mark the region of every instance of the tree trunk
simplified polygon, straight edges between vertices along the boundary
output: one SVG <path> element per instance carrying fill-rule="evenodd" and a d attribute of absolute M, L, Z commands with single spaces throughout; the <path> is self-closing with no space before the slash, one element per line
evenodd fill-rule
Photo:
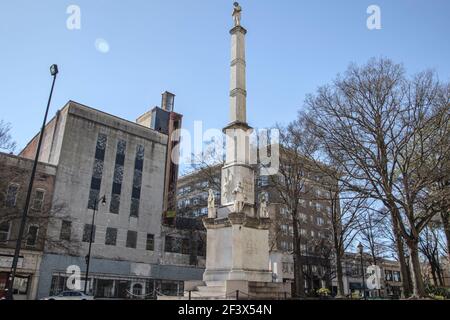
<path fill-rule="evenodd" d="M 411 293 L 411 286 L 409 280 L 409 275 L 405 257 L 404 249 L 403 244 L 403 240 L 401 236 L 396 216 L 392 212 L 393 234 L 394 232 L 395 241 L 397 249 L 398 257 L 400 266 L 400 270 L 402 279 L 403 292 L 405 297 L 409 297 Z"/>
<path fill-rule="evenodd" d="M 422 274 L 421 269 L 419 257 L 418 242 L 416 241 L 408 241 L 408 246 L 410 250 L 412 268 L 414 275 L 413 275 L 416 288 L 417 292 L 417 296 L 421 298 L 426 296 L 425 288 Z"/>
<path fill-rule="evenodd" d="M 445 234 L 446 235 L 447 245 L 447 257 L 450 264 L 450 220 L 449 213 L 444 211 L 444 212 L 441 213 L 441 217 Z"/>
<path fill-rule="evenodd" d="M 341 257 L 340 253 L 337 253 L 336 256 L 336 269 L 338 286 L 337 287 L 338 291 L 337 292 L 337 297 L 342 297 L 345 295 L 344 290 L 343 277 L 343 273 Z"/>
<path fill-rule="evenodd" d="M 294 264 L 294 289 L 293 296 L 301 298 L 305 297 L 304 279 L 303 270 L 303 264 L 301 252 L 300 240 L 298 226 L 298 220 L 295 213 L 293 215 L 293 231 L 294 235 L 293 240 L 293 246 L 294 252 L 293 256 Z"/>

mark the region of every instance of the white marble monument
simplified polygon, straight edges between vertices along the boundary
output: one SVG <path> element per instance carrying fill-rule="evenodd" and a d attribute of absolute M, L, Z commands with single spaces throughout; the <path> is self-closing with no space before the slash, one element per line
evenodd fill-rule
<path fill-rule="evenodd" d="M 265 210 L 263 216 L 258 216 L 255 206 L 255 174 L 250 162 L 250 143 L 248 137 L 252 129 L 247 123 L 246 114 L 246 79 L 245 36 L 247 32 L 241 25 L 241 17 L 242 9 L 236 2 L 233 14 L 234 26 L 231 30 L 231 72 L 230 95 L 230 122 L 224 129 L 227 138 L 226 161 L 222 169 L 221 196 L 221 205 L 217 211 L 217 218 L 213 219 L 209 218 L 203 220 L 207 231 L 207 241 L 206 270 L 204 274 L 204 280 L 207 285 L 221 283 L 227 286 L 226 281 L 243 281 L 272 282 L 271 273 L 268 269 L 269 263 L 269 253 L 268 234 L 269 220 Z"/>
<path fill-rule="evenodd" d="M 226 151 L 226 160 L 222 169 L 221 192 L 221 204 L 218 208 L 214 207 L 214 198 L 211 192 L 208 201 L 208 217 L 203 220 L 207 233 L 206 268 L 201 285 L 197 281 L 185 282 L 185 291 L 190 291 L 185 295 L 195 299 L 233 299 L 239 290 L 243 298 L 278 298 L 282 295 L 290 296 L 288 285 L 281 283 L 272 283 L 272 274 L 269 270 L 269 226 L 270 222 L 267 205 L 267 199 L 258 198 L 260 202 L 260 209 L 256 209 L 255 184 L 255 176 L 253 168 L 250 164 L 250 143 L 248 137 L 252 129 L 247 123 L 246 114 L 246 83 L 245 36 L 247 32 L 241 25 L 242 8 L 235 2 L 233 14 L 234 26 L 231 30 L 231 68 L 230 103 L 230 122 L 224 129 L 227 138 Z"/>

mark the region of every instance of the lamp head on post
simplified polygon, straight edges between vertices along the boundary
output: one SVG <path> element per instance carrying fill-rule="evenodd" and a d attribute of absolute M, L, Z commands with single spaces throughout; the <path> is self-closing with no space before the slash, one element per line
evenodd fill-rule
<path fill-rule="evenodd" d="M 106 196 L 104 196 L 100 199 L 103 207 L 104 206 L 106 205 Z"/>
<path fill-rule="evenodd" d="M 359 243 L 358 247 L 357 245 L 358 251 L 360 254 L 361 256 L 363 254 L 364 246 L 363 247 L 362 243 Z"/>
<path fill-rule="evenodd" d="M 56 64 L 54 64 L 50 67 L 50 71 L 52 76 L 56 76 L 58 73 L 59 72 L 58 67 Z"/>

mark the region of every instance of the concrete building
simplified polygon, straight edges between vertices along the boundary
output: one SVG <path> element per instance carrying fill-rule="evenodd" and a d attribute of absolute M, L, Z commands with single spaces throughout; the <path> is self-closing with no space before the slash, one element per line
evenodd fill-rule
<path fill-rule="evenodd" d="M 17 272 L 14 284 L 14 299 L 36 299 L 37 291 L 40 275 L 40 267 L 43 255 L 45 241 L 55 248 L 61 243 L 57 240 L 46 237 L 52 203 L 55 179 L 57 169 L 54 165 L 39 163 L 37 169 L 36 177 L 32 193 L 31 204 L 19 259 Z M 5 291 L 10 272 L 19 230 L 21 217 L 25 203 L 33 161 L 8 154 L 0 153 L 0 298 L 5 295 Z"/>
<path fill-rule="evenodd" d="M 73 266 L 81 268 L 81 287 L 84 287 L 84 275 L 91 229 L 94 233 L 88 287 L 90 292 L 101 298 L 153 298 L 157 293 L 170 294 L 183 292 L 183 280 L 201 277 L 202 269 L 181 264 L 173 265 L 171 255 L 164 252 L 165 237 L 162 233 L 161 223 L 163 212 L 174 206 L 169 194 L 174 193 L 178 168 L 167 161 L 173 146 L 169 135 L 181 126 L 181 116 L 173 112 L 173 95 L 166 92 L 163 96 L 162 108 L 158 108 L 138 118 L 137 124 L 72 101 L 67 103 L 46 126 L 40 157 L 41 161 L 57 167 L 55 177 L 55 191 L 52 198 L 52 205 L 67 207 L 64 219 L 59 219 L 55 227 L 47 229 L 47 236 L 62 239 L 71 250 L 44 245 L 37 298 L 57 293 L 66 288 L 69 267 Z M 30 158 L 34 157 L 38 135 L 21 152 L 20 157 Z M 94 226 L 91 220 L 96 209 Z"/>

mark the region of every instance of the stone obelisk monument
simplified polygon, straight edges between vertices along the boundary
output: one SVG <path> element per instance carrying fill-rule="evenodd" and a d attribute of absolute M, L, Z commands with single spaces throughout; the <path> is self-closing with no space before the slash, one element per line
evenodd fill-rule
<path fill-rule="evenodd" d="M 221 205 L 218 209 L 214 205 L 214 193 L 210 191 L 208 201 L 208 217 L 203 220 L 207 233 L 206 269 L 201 284 L 197 281 L 185 281 L 186 296 L 193 299 L 234 299 L 240 291 L 240 298 L 278 298 L 282 295 L 291 296 L 284 283 L 272 283 L 272 274 L 269 270 L 269 228 L 270 220 L 267 213 L 267 202 L 263 200 L 258 211 L 255 205 L 255 173 L 251 164 L 249 135 L 253 129 L 247 124 L 246 113 L 246 80 L 245 37 L 247 32 L 245 28 L 241 26 L 241 18 L 242 8 L 235 2 L 233 12 L 234 26 L 231 30 L 231 58 L 230 123 L 223 129 L 227 139 L 226 148 L 226 160 L 222 169 L 221 192 Z"/>
<path fill-rule="evenodd" d="M 269 219 L 265 217 L 260 217 L 256 215 L 254 187 L 255 183 L 255 174 L 250 162 L 250 144 L 248 136 L 252 129 L 247 123 L 246 114 L 246 80 L 245 37 L 247 32 L 245 28 L 241 26 L 241 7 L 236 2 L 233 14 L 234 26 L 230 31 L 231 37 L 231 75 L 230 98 L 230 123 L 223 129 L 227 139 L 226 156 L 226 162 L 222 169 L 221 192 L 221 206 L 203 222 L 207 230 L 206 270 L 202 279 L 210 290 L 198 288 L 202 291 L 220 291 L 228 293 L 237 290 L 249 293 L 249 282 L 260 282 L 267 283 L 272 281 L 272 276 L 269 270 L 269 256 L 268 235 Z"/>

